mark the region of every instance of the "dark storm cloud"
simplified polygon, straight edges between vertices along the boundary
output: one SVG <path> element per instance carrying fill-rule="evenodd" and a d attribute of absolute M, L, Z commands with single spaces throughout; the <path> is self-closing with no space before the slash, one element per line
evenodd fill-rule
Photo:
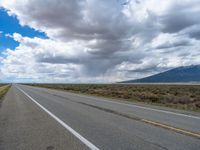
<path fill-rule="evenodd" d="M 189 28 L 184 31 L 183 30 L 183 34 L 185 34 L 192 38 L 197 39 L 195 40 L 200 40 L 200 24 L 196 24 L 198 25 L 194 25 L 193 27 Z"/>
<path fill-rule="evenodd" d="M 163 68 L 169 68 L 177 65 L 181 65 L 180 62 L 189 63 L 197 63 L 196 59 L 186 58 L 185 51 L 191 48 L 190 53 L 196 53 L 200 36 L 199 24 L 200 26 L 200 5 L 199 0 L 184 1 L 179 1 L 171 0 L 167 1 L 153 0 L 143 0 L 139 1 L 131 0 L 127 2 L 126 0 L 31 0 L 25 1 L 3 0 L 2 6 L 11 14 L 15 15 L 22 25 L 27 25 L 34 29 L 39 30 L 47 34 L 49 40 L 27 39 L 20 37 L 20 50 L 9 54 L 18 56 L 22 52 L 28 51 L 36 64 L 47 64 L 60 66 L 62 71 L 63 65 L 73 64 L 79 66 L 77 70 L 72 67 L 73 76 L 77 75 L 76 71 L 80 69 L 81 75 L 92 76 L 96 77 L 104 74 L 112 70 L 115 76 L 115 71 L 133 73 L 146 73 L 163 71 Z M 46 73 L 51 73 L 52 69 L 46 68 L 46 65 L 40 67 L 39 73 L 44 69 Z M 134 64 L 132 69 L 128 65 L 123 69 L 119 69 L 125 61 L 128 64 Z M 19 61 L 17 59 L 10 61 L 14 57 L 8 57 L 7 63 Z M 163 39 L 158 37 L 163 34 L 167 34 L 169 38 Z M 66 73 L 56 72 L 58 77 L 62 77 Z M 158 38 L 157 44 L 153 45 L 153 40 Z M 25 55 L 26 60 L 30 59 L 28 55 Z M 150 59 L 157 60 L 147 62 Z"/>
<path fill-rule="evenodd" d="M 196 18 L 200 18 L 200 4 L 198 0 L 194 0 L 190 2 L 192 3 L 177 3 L 169 8 L 168 12 L 165 14 L 160 16 L 161 25 L 162 23 L 163 25 L 163 32 L 171 33 L 175 33 L 180 31 L 186 28 L 190 27 L 199 23 L 200 23 L 200 20 Z"/>
<path fill-rule="evenodd" d="M 98 43 L 97 43 L 93 45 L 89 45 L 87 46 L 91 49 L 87 51 L 91 54 L 98 55 L 105 55 L 106 58 L 106 56 L 118 51 L 126 51 L 130 50 L 131 46 L 132 46 L 129 40 L 110 40 L 112 39 L 107 40 L 103 39 L 105 40 L 99 40 Z"/>
<path fill-rule="evenodd" d="M 160 71 L 160 67 L 159 69 L 155 66 L 151 66 L 146 68 L 141 68 L 130 70 L 127 71 L 130 73 L 147 73 L 151 72 Z"/>
<path fill-rule="evenodd" d="M 64 41 L 75 40 L 80 40 L 87 41 L 95 39 L 97 42 L 94 44 L 89 44 L 88 47 L 89 48 L 88 52 L 95 54 L 105 55 L 113 53 L 116 51 L 125 51 L 130 49 L 131 43 L 126 40 L 132 36 L 136 33 L 139 27 L 137 24 L 133 25 L 125 15 L 120 11 L 124 8 L 120 3 L 124 1 L 109 0 L 111 1 L 97 1 L 73 0 L 68 0 L 67 2 L 62 0 L 53 1 L 47 0 L 42 1 L 38 0 L 32 0 L 22 5 L 18 5 L 14 8 L 20 10 L 20 14 L 16 14 L 23 25 L 28 25 L 32 26 L 37 29 L 45 31 L 50 38 L 56 39 L 60 39 Z M 45 6 L 48 4 L 48 7 Z"/>
<path fill-rule="evenodd" d="M 154 48 L 158 49 L 162 49 L 175 48 L 181 46 L 187 46 L 191 45 L 190 41 L 186 39 L 181 39 L 183 40 L 178 39 L 177 41 L 171 42 L 167 42 L 157 46 L 157 47 Z"/>
<path fill-rule="evenodd" d="M 38 55 L 36 55 L 36 60 L 39 62 L 47 63 L 56 64 L 63 64 L 72 63 L 79 64 L 82 62 L 76 58 L 71 58 L 73 57 L 68 58 L 65 56 L 59 56 L 45 55 L 45 56 L 42 54 Z"/>
<path fill-rule="evenodd" d="M 168 15 L 166 16 L 162 16 L 161 21 L 164 26 L 163 31 L 164 32 L 171 33 L 175 33 L 184 29 L 193 25 L 197 23 L 196 16 L 192 17 L 191 16 L 195 15 L 193 14 L 188 14 L 183 12 L 179 13 L 178 11 L 176 15 L 176 11 L 175 14 Z"/>
<path fill-rule="evenodd" d="M 196 38 L 194 39 L 200 40 L 200 30 L 197 31 L 189 33 L 189 36 L 192 38 Z"/>
<path fill-rule="evenodd" d="M 40 53 L 42 54 L 37 54 L 35 57 L 37 58 L 37 62 L 55 64 L 67 64 L 71 63 L 79 65 L 82 65 L 82 70 L 84 74 L 91 76 L 95 76 L 106 73 L 108 70 L 108 68 L 114 68 L 115 65 L 119 64 L 124 61 L 135 63 L 139 63 L 140 61 L 144 56 L 145 55 L 131 55 L 128 53 L 122 54 L 124 53 L 117 53 L 110 55 L 101 55 L 95 54 L 97 55 L 92 54 L 79 56 L 74 57 L 70 57 L 58 55 L 59 56 L 53 56 L 50 54 L 46 55 L 48 54 Z"/>

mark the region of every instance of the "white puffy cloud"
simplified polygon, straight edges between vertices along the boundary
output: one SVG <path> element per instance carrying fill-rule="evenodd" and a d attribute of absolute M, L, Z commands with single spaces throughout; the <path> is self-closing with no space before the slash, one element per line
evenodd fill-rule
<path fill-rule="evenodd" d="M 20 42 L 20 45 L 14 50 L 7 49 L 3 54 L 7 57 L 2 59 L 1 63 L 3 64 L 1 69 L 7 76 L 12 77 L 18 79 L 29 79 L 38 81 L 42 80 L 47 82 L 50 79 L 55 78 L 55 81 L 62 80 L 61 78 L 65 77 L 67 79 L 71 77 L 69 76 L 76 76 L 75 71 L 78 73 L 80 67 L 78 64 L 74 64 L 69 61 L 69 63 L 63 64 L 54 64 L 42 62 L 38 61 L 41 59 L 48 59 L 48 57 L 63 57 L 67 58 L 72 59 L 73 55 L 74 55 L 72 50 L 68 48 L 75 48 L 74 44 L 73 47 L 69 47 L 70 44 L 66 44 L 62 42 L 56 42 L 49 39 L 32 38 L 24 37 L 23 38 L 20 34 L 15 33 L 13 36 L 14 40 Z M 77 51 L 80 45 L 76 45 Z M 79 56 L 74 56 L 77 57 Z"/>
<path fill-rule="evenodd" d="M 200 63 L 199 55 L 200 25 L 200 14 L 200 5 L 199 0 L 170 0 L 166 1 L 154 0 L 133 0 L 129 1 L 123 0 L 59 0 L 55 1 L 49 0 L 1 0 L 0 5 L 12 16 L 16 16 L 22 26 L 28 26 L 36 30 L 44 32 L 47 35 L 48 39 L 24 37 L 16 33 L 12 35 L 12 38 L 21 44 L 13 50 L 7 49 L 3 57 L 1 70 L 5 76 L 10 77 L 18 81 L 26 79 L 30 81 L 51 82 L 52 78 L 56 82 L 110 82 L 122 80 L 130 78 L 137 78 L 159 72 L 174 67 Z"/>

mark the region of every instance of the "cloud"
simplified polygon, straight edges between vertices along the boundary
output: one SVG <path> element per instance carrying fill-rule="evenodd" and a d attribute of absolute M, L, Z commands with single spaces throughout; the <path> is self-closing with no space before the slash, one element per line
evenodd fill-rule
<path fill-rule="evenodd" d="M 2 36 L 3 32 L 4 31 L 0 31 L 0 38 Z"/>
<path fill-rule="evenodd" d="M 161 16 L 161 21 L 164 25 L 163 32 L 171 33 L 175 33 L 184 29 L 200 23 L 200 20 L 195 18 L 199 18 L 200 16 L 199 12 L 200 10 L 200 4 L 198 0 L 193 0 L 191 1 L 186 0 L 182 1 L 182 3 L 179 1 L 174 2 L 174 5 L 169 8 L 167 13 Z"/>
<path fill-rule="evenodd" d="M 199 63 L 199 28 L 200 22 L 198 19 L 200 12 L 200 5 L 198 0 L 185 0 L 179 1 L 170 0 L 166 1 L 154 0 L 142 0 L 138 1 L 132 0 L 128 2 L 124 0 L 59 0 L 55 1 L 49 0 L 21 0 L 17 1 L 13 0 L 1 0 L 0 6 L 7 10 L 10 16 L 16 16 L 22 26 L 28 26 L 36 30 L 44 32 L 47 36 L 47 39 L 24 37 L 17 33 L 8 36 L 20 43 L 19 46 L 12 50 L 8 49 L 4 52 L 5 57 L 2 61 L 3 66 L 1 70 L 7 77 L 11 76 L 17 80 L 24 79 L 36 81 L 50 81 L 50 76 L 55 79 L 55 82 L 59 81 L 66 82 L 82 81 L 89 82 L 108 81 L 112 82 L 129 78 L 136 78 L 159 72 L 176 66 L 194 64 Z"/>
<path fill-rule="evenodd" d="M 6 32 L 5 37 L 10 38 L 12 38 L 12 35 L 8 33 L 7 34 Z"/>
<path fill-rule="evenodd" d="M 200 40 L 200 24 L 195 25 L 191 26 L 193 27 L 187 28 L 181 32 L 182 34 L 187 35 L 191 38 L 193 38 L 197 40 Z"/>
<path fill-rule="evenodd" d="M 4 53 L 5 57 L 2 61 L 3 65 L 2 70 L 9 76 L 19 78 L 34 77 L 34 78 L 42 76 L 46 74 L 44 78 L 48 75 L 54 76 L 56 78 L 62 76 L 64 81 L 69 81 L 68 76 L 70 76 L 74 78 L 78 76 L 81 78 L 86 77 L 84 78 L 89 78 L 97 76 L 101 76 L 107 73 L 107 71 L 117 64 L 121 63 L 123 60 L 127 60 L 136 57 L 136 56 L 131 57 L 127 58 L 126 54 L 125 56 L 118 54 L 104 58 L 101 56 L 95 56 L 89 53 L 82 43 L 73 43 L 76 41 L 66 43 L 61 41 L 60 42 L 49 39 L 45 39 L 24 37 L 17 33 L 14 33 L 12 37 L 21 44 L 14 50 L 7 49 Z"/>
<path fill-rule="evenodd" d="M 170 34 L 162 33 L 164 34 L 160 34 L 155 38 L 153 39 L 152 44 L 155 49 L 163 49 L 174 48 L 182 46 L 183 47 L 192 45 L 192 41 L 194 40 L 191 40 L 191 39 L 181 35 L 174 34 Z"/>

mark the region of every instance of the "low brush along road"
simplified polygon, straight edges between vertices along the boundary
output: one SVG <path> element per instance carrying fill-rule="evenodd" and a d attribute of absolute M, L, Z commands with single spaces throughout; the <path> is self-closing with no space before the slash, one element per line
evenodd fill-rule
<path fill-rule="evenodd" d="M 142 105 L 114 100 L 109 100 L 104 98 L 75 94 L 67 92 L 43 88 L 21 85 L 16 84 L 12 86 L 4 98 L 0 110 L 0 150 L 27 150 L 31 149 L 36 150 L 56 150 L 79 149 L 126 150 L 158 150 L 168 150 L 200 150 L 200 114 L 198 113 L 169 109 L 156 106 Z"/>

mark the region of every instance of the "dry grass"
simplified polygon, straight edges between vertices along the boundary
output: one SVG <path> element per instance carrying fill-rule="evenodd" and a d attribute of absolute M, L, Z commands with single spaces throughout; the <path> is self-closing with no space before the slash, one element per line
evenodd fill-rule
<path fill-rule="evenodd" d="M 2 84 L 4 85 L 0 85 L 0 99 L 5 95 L 10 87 L 10 85 L 6 85 Z"/>
<path fill-rule="evenodd" d="M 59 89 L 78 93 L 89 94 L 93 95 L 106 97 L 117 98 L 128 101 L 133 101 L 142 102 L 159 105 L 163 105 L 169 107 L 195 111 L 200 111 L 200 86 L 198 85 L 139 85 L 111 84 L 34 84 L 34 86 L 46 87 L 47 88 Z"/>

